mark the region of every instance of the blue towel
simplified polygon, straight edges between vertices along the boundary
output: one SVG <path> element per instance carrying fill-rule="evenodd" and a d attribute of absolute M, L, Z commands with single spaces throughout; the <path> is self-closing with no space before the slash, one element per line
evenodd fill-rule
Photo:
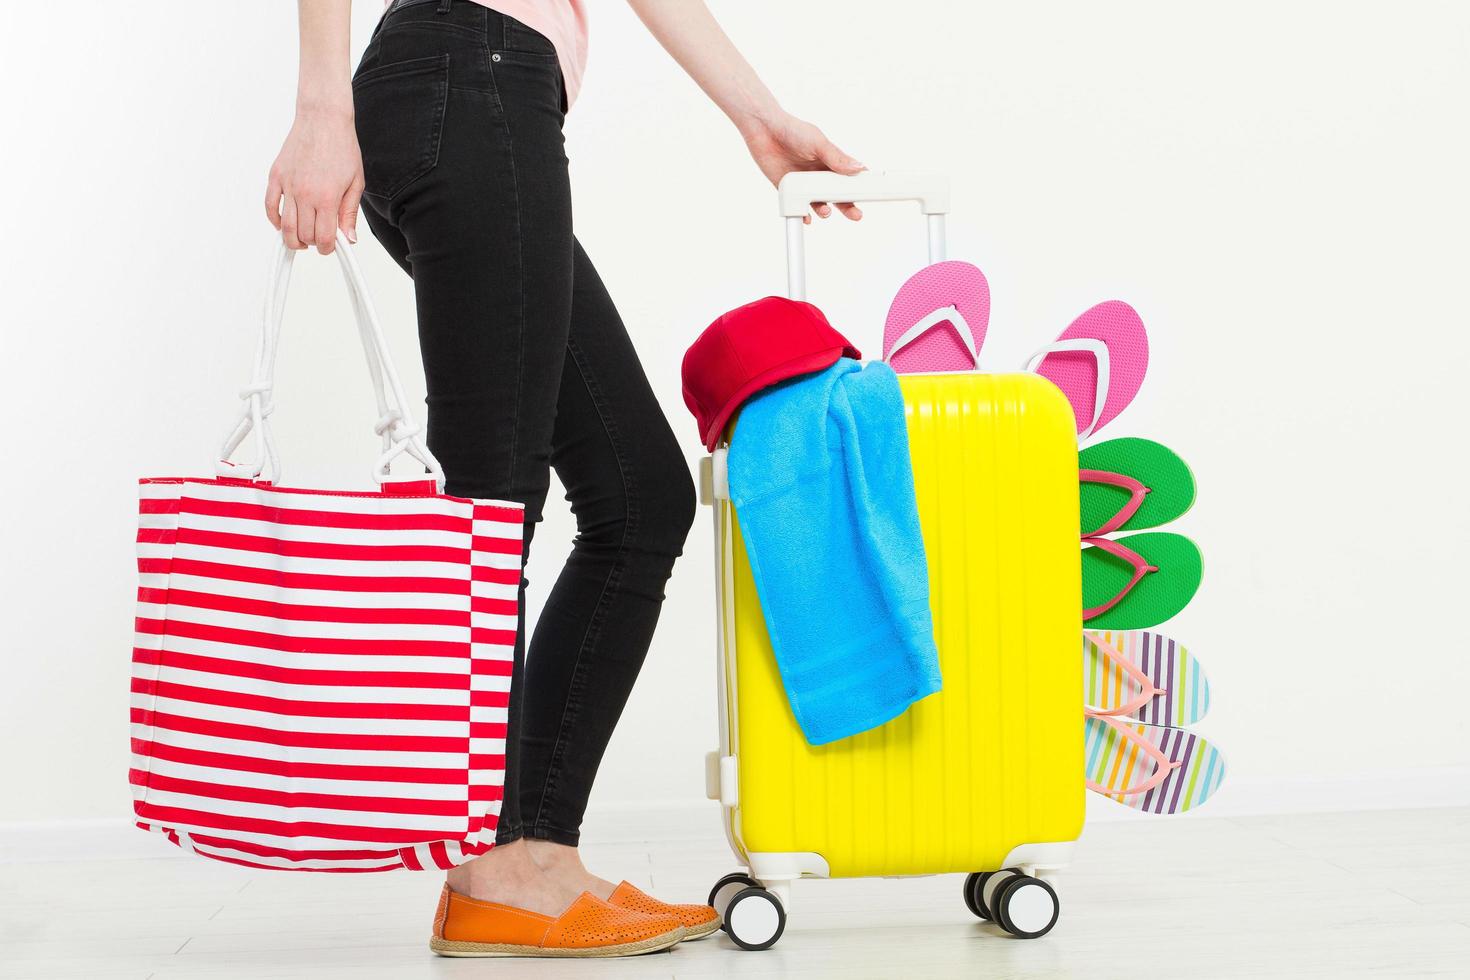
<path fill-rule="evenodd" d="M 794 715 L 810 744 L 823 744 L 876 727 L 898 716 L 911 704 L 941 689 L 930 607 L 927 566 L 915 499 L 903 401 L 895 373 L 884 363 L 861 365 L 845 357 L 824 371 L 788 380 L 763 391 L 743 406 L 728 455 L 729 486 L 777 662 Z"/>

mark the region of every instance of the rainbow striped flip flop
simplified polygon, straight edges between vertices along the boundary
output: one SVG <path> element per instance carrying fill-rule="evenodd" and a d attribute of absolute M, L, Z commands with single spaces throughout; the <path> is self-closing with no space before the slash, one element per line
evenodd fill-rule
<path fill-rule="evenodd" d="M 1214 746 L 1190 731 L 1121 720 L 1089 714 L 1085 721 L 1086 788 L 1144 813 L 1178 814 L 1202 805 L 1219 789 L 1225 773 L 1223 756 Z"/>
<path fill-rule="evenodd" d="M 1132 718 L 1149 724 L 1182 727 L 1199 722 L 1206 714 L 1210 701 L 1209 682 L 1200 664 L 1182 645 L 1162 634 L 1139 630 L 1127 631 L 1084 631 L 1082 644 L 1087 706 L 1092 714 Z"/>

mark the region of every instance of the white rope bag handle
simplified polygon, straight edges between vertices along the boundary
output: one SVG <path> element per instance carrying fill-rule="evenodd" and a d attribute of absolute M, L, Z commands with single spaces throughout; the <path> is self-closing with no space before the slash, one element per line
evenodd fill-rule
<path fill-rule="evenodd" d="M 423 480 L 419 475 L 394 482 L 390 465 L 398 456 L 406 454 L 423 465 L 441 490 L 444 479 L 442 468 L 428 448 L 410 410 L 352 246 L 339 229 L 336 252 L 347 287 L 372 382 L 379 418 L 373 429 L 382 439 L 382 449 L 371 470 L 376 484 Z M 281 243 L 272 258 L 252 380 L 239 393 L 244 405 L 241 414 L 223 444 L 215 470 L 217 476 L 258 480 L 268 467 L 271 482 L 280 483 L 282 469 L 268 420 L 273 410 L 274 365 L 295 252 Z M 256 459 L 248 463 L 231 463 L 229 458 L 251 432 L 255 435 Z"/>

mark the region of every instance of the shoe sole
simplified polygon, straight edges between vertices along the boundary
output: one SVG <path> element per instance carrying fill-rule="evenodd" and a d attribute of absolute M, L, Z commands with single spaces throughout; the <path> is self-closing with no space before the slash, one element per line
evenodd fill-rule
<path fill-rule="evenodd" d="M 717 918 L 707 924 L 695 927 L 685 926 L 684 942 L 691 942 L 705 939 L 721 930 L 721 920 Z"/>
<path fill-rule="evenodd" d="M 591 958 L 608 958 L 629 956 L 655 952 L 670 948 L 685 938 L 684 928 L 643 940 L 607 946 L 580 948 L 553 948 L 515 944 L 481 943 L 447 940 L 436 937 L 430 939 L 429 946 L 434 953 L 441 956 L 466 958 L 487 957 Z"/>

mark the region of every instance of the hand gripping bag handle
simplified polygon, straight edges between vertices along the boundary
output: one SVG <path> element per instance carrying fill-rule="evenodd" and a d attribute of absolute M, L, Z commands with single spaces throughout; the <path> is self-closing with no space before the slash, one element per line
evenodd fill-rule
<path fill-rule="evenodd" d="M 347 287 L 374 391 L 379 418 L 373 430 L 382 437 L 382 450 L 373 466 L 373 480 L 378 484 L 420 481 L 422 475 L 395 482 L 391 477 L 391 461 L 406 454 L 421 463 L 442 491 L 443 469 L 422 439 L 422 431 L 414 420 L 353 249 L 339 229 L 336 253 Z M 253 375 L 250 383 L 239 391 L 245 407 L 225 440 L 215 470 L 217 476 L 258 480 L 268 466 L 272 482 L 280 482 L 282 469 L 268 420 L 273 408 L 274 365 L 295 251 L 280 243 L 272 257 Z M 229 457 L 252 431 L 255 435 L 256 459 L 248 463 L 230 463 Z"/>

